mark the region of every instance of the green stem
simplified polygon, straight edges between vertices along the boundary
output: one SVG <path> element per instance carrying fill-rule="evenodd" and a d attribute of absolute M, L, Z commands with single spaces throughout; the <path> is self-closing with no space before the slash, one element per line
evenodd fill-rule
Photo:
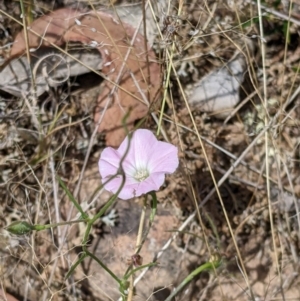
<path fill-rule="evenodd" d="M 69 277 L 78 265 L 81 261 L 82 262 L 85 257 L 89 256 L 99 264 L 112 278 L 116 280 L 120 287 L 122 283 L 120 279 L 98 258 L 93 254 L 89 252 L 87 248 L 88 246 L 88 241 L 90 233 L 92 227 L 94 222 L 101 217 L 112 204 L 116 201 L 117 197 L 123 186 L 125 181 L 125 177 L 124 175 L 121 187 L 119 189 L 115 195 L 113 195 L 100 211 L 92 218 L 87 220 L 87 225 L 82 243 L 83 254 L 74 264 L 70 269 L 67 275 Z"/>
<path fill-rule="evenodd" d="M 146 208 L 147 194 L 144 199 L 143 209 L 141 215 L 140 222 L 137 239 L 135 252 L 137 255 L 140 251 L 148 235 L 154 221 L 155 216 L 157 211 L 157 199 L 156 195 L 154 191 L 153 191 L 148 194 L 150 194 L 152 198 L 151 207 L 151 213 L 149 219 L 149 224 L 148 228 L 144 234 L 143 236 L 143 234 L 145 217 L 146 213 Z M 150 267 L 154 265 L 156 265 L 156 263 L 149 263 L 149 264 L 142 266 L 139 267 L 135 269 L 132 269 L 132 265 L 128 268 L 123 277 L 123 279 L 126 283 L 126 281 L 130 276 L 130 284 L 129 293 L 127 299 L 127 301 L 131 301 L 133 297 L 133 277 L 135 272 L 146 267 Z"/>
<path fill-rule="evenodd" d="M 170 301 L 172 300 L 174 296 L 176 296 L 179 291 L 190 282 L 193 278 L 199 274 L 204 271 L 211 270 L 218 268 L 221 264 L 221 258 L 219 261 L 213 262 L 208 262 L 202 265 L 189 274 L 179 285 L 168 297 L 165 301 Z"/>
<path fill-rule="evenodd" d="M 153 190 L 151 193 L 150 191 L 151 198 L 152 196 L 152 200 L 151 209 L 152 209 L 150 217 L 150 223 L 149 227 L 150 225 L 150 228 L 154 220 L 157 210 L 157 199 L 156 194 Z"/>
<path fill-rule="evenodd" d="M 75 220 L 73 221 L 69 221 L 63 222 L 52 224 L 41 225 L 41 224 L 32 225 L 32 230 L 39 231 L 45 230 L 47 229 L 56 227 L 65 225 L 69 225 L 78 223 L 83 222 L 88 222 L 88 220 Z"/>
<path fill-rule="evenodd" d="M 116 283 L 117 282 L 120 286 L 122 282 L 109 268 L 108 269 L 106 265 L 102 263 L 102 261 L 93 254 L 87 250 L 86 255 L 91 257 L 94 260 L 108 273 L 109 273 L 112 278 L 115 279 Z"/>
<path fill-rule="evenodd" d="M 150 194 L 152 198 L 151 207 L 151 212 L 149 220 L 149 224 L 147 229 L 145 233 L 144 232 L 144 237 L 140 244 L 140 245 L 136 253 L 139 253 L 148 235 L 153 224 L 154 220 L 157 210 L 157 200 L 156 193 L 153 191 L 148 194 Z"/>
<path fill-rule="evenodd" d="M 108 201 L 103 207 L 100 211 L 91 218 L 89 218 L 68 190 L 60 178 L 58 177 L 59 182 L 62 187 L 68 195 L 70 199 L 74 205 L 81 214 L 83 219 L 87 222 L 86 228 L 82 242 L 82 246 L 83 254 L 74 264 L 70 269 L 68 276 L 73 272 L 80 262 L 82 262 L 85 257 L 89 256 L 99 264 L 119 285 L 123 300 L 124 300 L 126 294 L 125 293 L 126 288 L 125 287 L 126 281 L 120 280 L 103 262 L 92 253 L 88 251 L 88 243 L 90 232 L 95 221 L 99 219 L 113 204 L 117 199 L 119 194 L 123 188 L 126 180 L 125 175 L 123 168 L 123 163 L 128 153 L 130 146 L 131 135 L 128 131 L 126 124 L 126 121 L 130 113 L 130 109 L 121 121 L 127 134 L 129 139 L 129 142 L 125 152 L 121 158 L 118 172 L 107 180 L 105 183 L 101 183 L 104 188 L 107 183 L 116 177 L 121 175 L 122 179 L 121 185 L 117 191 Z"/>
<path fill-rule="evenodd" d="M 87 219 L 88 217 L 88 216 L 83 210 L 80 205 L 73 196 L 64 183 L 58 175 L 56 176 L 58 180 L 60 185 L 68 196 L 71 201 L 79 212 L 81 213 L 81 217 L 84 219 Z"/>
<path fill-rule="evenodd" d="M 82 262 L 85 257 L 89 256 L 99 264 L 112 278 L 116 280 L 116 281 L 119 285 L 121 288 L 122 282 L 105 264 L 98 258 L 93 254 L 89 252 L 87 248 L 88 246 L 88 241 L 90 233 L 92 227 L 94 222 L 101 217 L 112 204 L 116 201 L 119 192 L 118 190 L 117 194 L 113 195 L 100 211 L 91 219 L 90 218 L 87 222 L 87 226 L 82 243 L 83 254 L 74 264 L 70 269 L 67 275 L 70 276 L 73 272 L 80 262 Z"/>
<path fill-rule="evenodd" d="M 125 281 L 128 280 L 129 277 L 134 274 L 138 271 L 148 267 L 152 267 L 153 266 L 158 265 L 158 262 L 153 262 L 149 263 L 145 265 L 140 266 L 134 269 L 133 269 L 124 276 L 123 278 Z"/>
<path fill-rule="evenodd" d="M 65 279 L 68 279 L 71 274 L 73 273 L 76 268 L 87 256 L 85 253 L 81 254 L 80 258 L 75 262 L 75 265 L 74 263 L 68 272 L 65 277 Z"/>
<path fill-rule="evenodd" d="M 86 247 L 90 233 L 92 227 L 94 222 L 102 216 L 106 211 L 116 200 L 120 191 L 119 192 L 120 188 L 117 193 L 112 196 L 111 197 L 109 200 L 97 214 L 87 222 L 87 228 L 86 228 L 82 242 L 84 251 L 86 250 L 87 246 Z M 120 185 L 123 187 L 124 183 L 123 185 Z M 125 183 L 125 178 L 124 181 Z"/>
<path fill-rule="evenodd" d="M 120 163 L 121 168 L 122 182 L 118 190 L 101 209 L 95 216 L 87 220 L 87 226 L 84 235 L 82 243 L 83 253 L 84 251 L 84 257 L 89 256 L 94 260 L 108 273 L 116 280 L 120 287 L 122 286 L 122 282 L 108 267 L 104 265 L 104 263 L 94 255 L 88 251 L 87 246 L 88 248 L 88 241 L 91 229 L 93 225 L 93 223 L 103 215 L 104 215 L 108 208 L 111 207 L 116 200 L 123 187 L 125 183 L 125 176 L 124 172 L 122 168 L 122 163 L 125 158 L 129 148 L 129 145 L 128 148 L 125 154 Z M 78 266 L 78 261 L 82 261 L 81 257 L 77 262 L 76 261 L 69 271 L 74 271 L 74 266 Z M 69 272 L 67 276 L 71 275 L 71 272 Z M 75 205 L 76 201 L 75 200 L 74 206 Z"/>

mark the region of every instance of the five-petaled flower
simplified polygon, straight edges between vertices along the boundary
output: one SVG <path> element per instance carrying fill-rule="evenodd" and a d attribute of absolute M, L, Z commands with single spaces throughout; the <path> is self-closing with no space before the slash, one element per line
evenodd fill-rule
<path fill-rule="evenodd" d="M 126 156 L 121 164 L 125 175 L 125 182 L 118 196 L 121 199 L 125 200 L 145 194 L 151 191 L 157 191 L 165 181 L 165 174 L 172 174 L 177 168 L 179 163 L 178 156 L 178 148 L 169 143 L 157 140 L 155 136 L 151 131 L 144 129 L 137 129 L 132 135 L 130 140 L 127 136 L 117 150 L 110 147 L 105 148 L 101 154 L 99 162 L 99 169 L 105 189 L 115 194 L 122 185 L 122 176 L 119 172 L 121 167 L 120 164 L 122 159 L 126 153 Z"/>

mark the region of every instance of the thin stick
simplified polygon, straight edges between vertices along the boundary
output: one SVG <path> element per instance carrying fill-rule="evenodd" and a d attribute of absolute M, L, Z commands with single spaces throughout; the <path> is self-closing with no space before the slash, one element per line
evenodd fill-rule
<path fill-rule="evenodd" d="M 140 220 L 137 238 L 136 243 L 135 253 L 138 253 L 142 242 L 142 238 L 144 227 L 145 220 L 146 214 L 146 200 L 147 196 L 146 195 L 143 201 L 143 205 Z M 128 294 L 127 301 L 132 301 L 134 289 L 134 276 L 133 273 L 130 277 L 130 283 L 129 290 Z"/>

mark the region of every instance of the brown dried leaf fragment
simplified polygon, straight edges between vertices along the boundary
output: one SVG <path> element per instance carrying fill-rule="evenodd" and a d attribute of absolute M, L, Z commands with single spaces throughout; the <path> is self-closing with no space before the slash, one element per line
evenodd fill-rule
<path fill-rule="evenodd" d="M 64 35 L 74 24 L 75 20 L 81 13 L 75 10 L 66 8 L 51 12 L 49 15 L 45 15 L 34 21 L 28 28 L 28 45 L 30 50 L 32 51 L 36 48 L 44 46 L 50 46 L 53 44 L 60 46 L 64 45 L 67 41 L 64 39 Z M 10 55 L 11 56 L 21 55 L 25 53 L 26 49 L 26 44 L 23 30 L 16 36 Z"/>
<path fill-rule="evenodd" d="M 0 301 L 18 301 L 17 299 L 10 294 L 5 292 L 1 289 L 0 290 Z"/>
<path fill-rule="evenodd" d="M 129 129 L 133 127 L 134 121 L 143 117 L 148 113 L 149 105 L 157 99 L 160 90 L 161 80 L 160 66 L 156 61 L 154 52 L 149 47 L 145 48 L 145 40 L 132 26 L 114 19 L 111 15 L 101 12 L 79 12 L 68 8 L 64 8 L 53 12 L 36 20 L 31 24 L 29 33 L 29 48 L 32 49 L 53 44 L 61 46 L 69 42 L 80 42 L 97 48 L 102 56 L 102 71 L 106 79 L 104 83 L 102 93 L 98 99 L 98 103 L 94 118 L 96 123 L 102 118 L 99 131 L 107 131 L 106 138 L 107 145 L 118 146 L 125 137 L 125 132 L 122 125 L 122 119 L 129 110 L 130 112 L 127 122 Z M 20 55 L 24 53 L 26 46 L 23 32 L 18 34 L 10 55 Z"/>

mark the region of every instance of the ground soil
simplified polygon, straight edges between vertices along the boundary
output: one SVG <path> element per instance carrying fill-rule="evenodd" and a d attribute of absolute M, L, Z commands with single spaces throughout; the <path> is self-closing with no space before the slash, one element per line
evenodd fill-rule
<path fill-rule="evenodd" d="M 300 120 L 299 92 L 286 108 L 282 109 L 285 102 L 289 100 L 300 84 L 299 5 L 294 4 L 290 12 L 284 1 L 280 4 L 270 1 L 264 4 L 282 15 L 268 14 L 263 23 L 266 53 L 262 54 L 256 6 L 244 1 L 204 1 L 190 0 L 184 2 L 176 40 L 181 51 L 175 51 L 174 58 L 177 74 L 172 72 L 170 82 L 171 87 L 164 113 L 166 117 L 163 126 L 169 141 L 179 147 L 180 167 L 173 175 L 167 176 L 165 184 L 157 194 L 159 202 L 157 215 L 140 254 L 144 264 L 152 262 L 171 237 L 178 234 L 161 254 L 158 265 L 150 269 L 136 286 L 134 300 L 150 300 L 163 301 L 185 277 L 216 253 L 223 258 L 221 267 L 214 271 L 198 274 L 173 300 L 300 300 L 299 258 L 300 254 L 299 208 L 300 204 Z M 34 224 L 46 224 L 66 220 L 72 211 L 73 218 L 77 213 L 65 192 L 59 186 L 53 175 L 58 174 L 83 206 L 97 197 L 87 212 L 94 214 L 103 206 L 110 196 L 108 192 L 97 193 L 101 183 L 97 163 L 105 144 L 103 132 L 97 134 L 85 169 L 80 180 L 89 141 L 94 129 L 93 111 L 102 80 L 90 75 L 71 80 L 74 89 L 68 89 L 68 84 L 42 95 L 38 100 L 37 105 L 43 124 L 50 124 L 59 110 L 65 105 L 59 127 L 51 139 L 41 139 L 24 98 L 0 91 L 0 226 L 0 270 L 1 294 L 14 297 L 18 300 L 117 300 L 120 296 L 116 282 L 93 260 L 87 259 L 75 269 L 74 274 L 67 281 L 63 278 L 82 251 L 81 244 L 85 226 L 61 227 L 20 236 L 10 234 L 3 228 L 15 220 L 27 220 Z M 205 153 L 197 136 L 177 78 L 183 87 L 185 95 L 189 95 L 201 78 L 230 60 L 243 41 L 242 35 L 252 37 L 253 51 L 247 54 L 248 67 L 240 93 L 241 100 L 256 91 L 251 99 L 227 122 L 193 108 L 192 113 L 197 128 L 203 140 Z M 142 199 L 119 201 L 108 211 L 116 214 L 115 224 L 108 225 L 100 220 L 95 223 L 90 234 L 89 249 L 118 276 L 122 276 L 128 267 L 128 261 L 134 253 L 137 233 L 142 207 Z M 5 1 L 0 4 L 0 18 L 1 54 L 4 60 L 9 54 L 8 46 L 22 27 L 13 18 L 20 19 L 21 10 L 14 2 Z M 265 118 L 271 120 L 282 110 L 266 136 L 264 135 L 247 151 L 242 163 L 237 165 L 220 187 L 220 196 L 214 193 L 204 205 L 205 198 L 257 136 L 265 127 Z M 89 1 L 37 1 L 33 5 L 34 17 L 61 7 L 69 6 L 92 9 Z M 161 63 L 163 74 L 166 67 L 165 51 L 170 42 L 158 37 L 153 46 Z M 298 23 L 292 21 L 287 35 L 287 24 L 283 17 L 290 13 Z M 264 83 L 269 107 L 266 114 L 262 103 Z M 170 15 L 177 15 L 178 1 L 171 1 Z M 149 114 L 144 127 L 155 129 L 156 125 Z M 182 232 L 177 231 L 191 215 L 196 215 Z M 191 31 L 199 30 L 201 37 L 191 42 Z M 111 4 L 100 0 L 96 8 Z M 124 1 L 111 1 L 118 5 L 129 4 Z M 67 234 L 64 242 L 60 240 L 65 229 Z M 266 156 L 266 138 L 269 143 Z M 207 161 L 214 174 L 212 178 Z M 262 57 L 266 66 L 263 70 Z M 159 105 L 155 113 L 159 114 Z"/>

